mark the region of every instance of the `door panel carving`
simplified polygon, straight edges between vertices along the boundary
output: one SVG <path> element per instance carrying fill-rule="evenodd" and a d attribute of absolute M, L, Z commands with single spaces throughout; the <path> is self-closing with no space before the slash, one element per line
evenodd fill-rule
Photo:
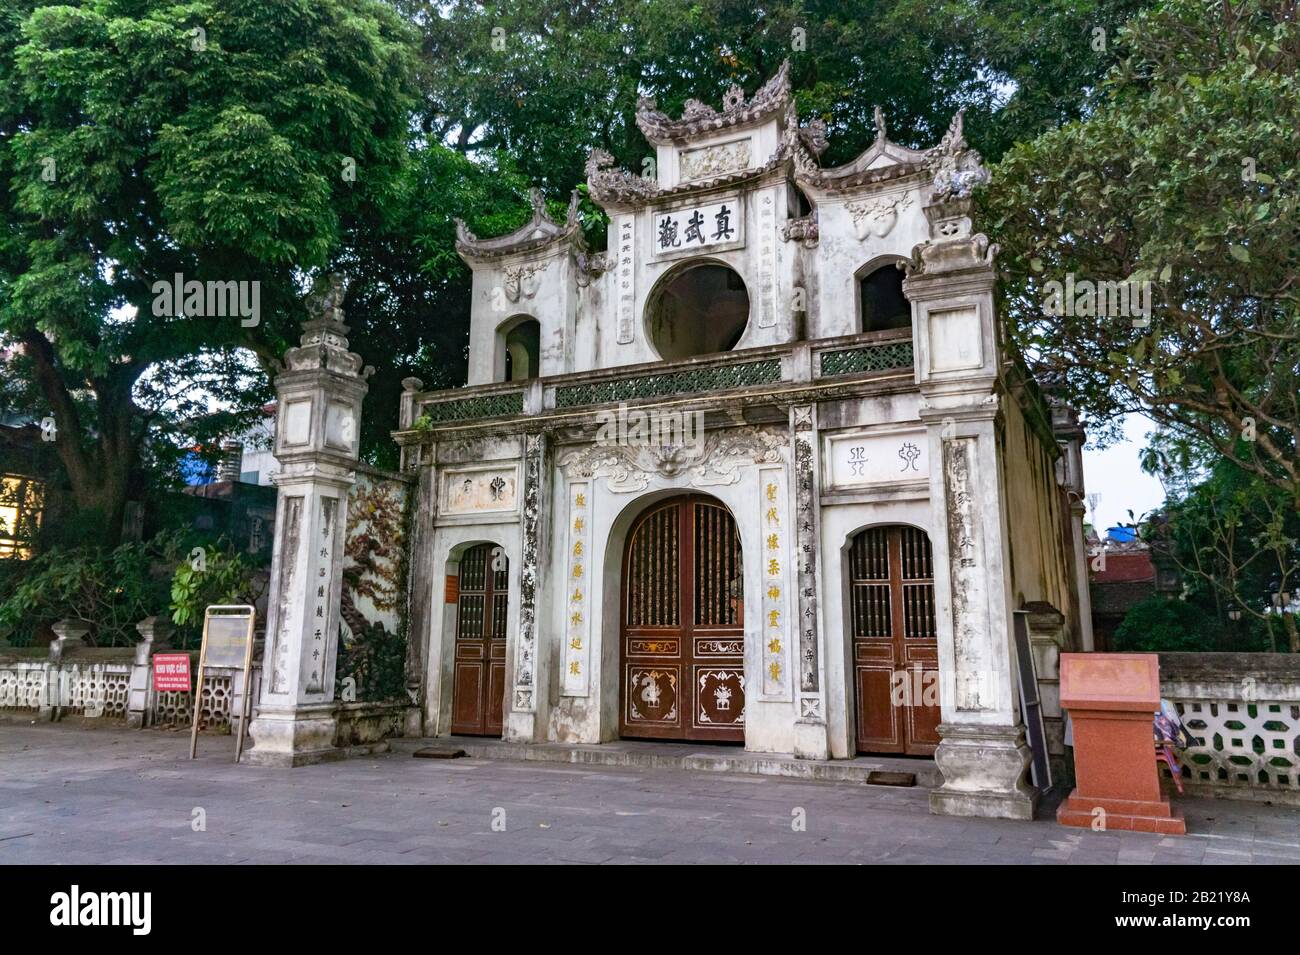
<path fill-rule="evenodd" d="M 628 538 L 623 571 L 621 654 L 624 678 L 620 730 L 626 737 L 744 742 L 745 696 L 742 567 L 739 537 L 730 512 L 712 499 L 686 495 L 654 506 L 636 521 Z"/>

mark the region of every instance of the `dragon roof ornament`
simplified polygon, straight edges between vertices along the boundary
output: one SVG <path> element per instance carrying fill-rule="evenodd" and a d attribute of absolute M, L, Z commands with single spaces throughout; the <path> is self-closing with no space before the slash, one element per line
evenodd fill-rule
<path fill-rule="evenodd" d="M 933 174 L 933 203 L 969 198 L 973 189 L 990 181 L 990 174 L 983 165 L 980 154 L 969 146 L 964 138 L 964 110 L 958 110 L 940 144 L 926 152 L 926 166 Z"/>
<path fill-rule="evenodd" d="M 674 120 L 658 109 L 654 98 L 643 97 L 638 101 L 636 121 L 647 141 L 657 145 L 681 142 L 722 129 L 754 123 L 783 110 L 791 100 L 790 62 L 787 58 L 773 77 L 746 102 L 743 88 L 733 84 L 724 95 L 721 112 L 696 99 L 687 99 L 681 118 Z"/>
<path fill-rule="evenodd" d="M 540 249 L 557 241 L 575 238 L 578 242 L 582 242 L 578 212 L 579 194 L 576 189 L 572 192 L 564 223 L 558 223 L 546 213 L 544 197 L 539 189 L 530 189 L 531 219 L 513 232 L 494 238 L 480 239 L 468 228 L 462 219 L 455 218 L 457 232 L 456 247 L 462 257 L 481 258 L 495 258 Z"/>
<path fill-rule="evenodd" d="M 649 177 L 637 176 L 614 166 L 614 156 L 605 150 L 595 147 L 589 155 L 585 168 L 589 190 L 592 199 L 599 202 L 622 202 L 635 203 L 648 201 L 657 197 L 662 191 L 656 180 Z"/>

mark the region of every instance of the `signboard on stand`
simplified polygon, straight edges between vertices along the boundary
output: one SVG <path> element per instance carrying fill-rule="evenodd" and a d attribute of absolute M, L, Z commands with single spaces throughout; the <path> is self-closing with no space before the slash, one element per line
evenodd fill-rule
<path fill-rule="evenodd" d="M 198 669 L 192 726 L 190 759 L 195 758 L 200 717 L 201 691 L 205 667 L 221 667 L 241 670 L 243 675 L 235 762 L 240 761 L 248 713 L 255 618 L 255 608 L 248 605 L 213 605 L 206 608 Z"/>

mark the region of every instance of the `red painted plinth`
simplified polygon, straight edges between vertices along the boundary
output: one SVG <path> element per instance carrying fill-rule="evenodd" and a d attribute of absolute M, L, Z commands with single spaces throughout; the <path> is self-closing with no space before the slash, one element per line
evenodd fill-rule
<path fill-rule="evenodd" d="M 1058 823 L 1070 826 L 1180 834 L 1186 833 L 1185 821 L 1161 793 L 1153 743 L 1152 718 L 1159 705 L 1158 658 L 1153 654 L 1061 654 L 1061 704 L 1071 713 L 1077 786 L 1057 812 Z"/>

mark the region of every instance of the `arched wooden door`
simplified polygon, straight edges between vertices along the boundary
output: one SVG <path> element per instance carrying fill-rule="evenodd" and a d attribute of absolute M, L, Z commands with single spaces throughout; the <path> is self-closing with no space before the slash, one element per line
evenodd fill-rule
<path fill-rule="evenodd" d="M 502 732 L 508 601 L 508 560 L 494 544 L 480 544 L 469 549 L 461 557 L 458 576 L 448 578 L 448 587 L 456 586 L 457 626 L 455 649 L 451 730 L 453 734 L 500 736 Z"/>
<path fill-rule="evenodd" d="M 743 742 L 745 700 L 742 559 L 738 532 L 730 512 L 714 499 L 689 494 L 654 505 L 634 523 L 628 540 L 623 567 L 621 647 L 622 692 L 620 730 L 625 737 Z"/>
<path fill-rule="evenodd" d="M 928 534 L 913 527 L 895 526 L 865 529 L 852 539 L 848 556 L 851 591 L 850 607 L 857 710 L 857 747 L 859 752 L 932 755 L 940 740 L 937 729 L 940 718 L 932 550 Z"/>

